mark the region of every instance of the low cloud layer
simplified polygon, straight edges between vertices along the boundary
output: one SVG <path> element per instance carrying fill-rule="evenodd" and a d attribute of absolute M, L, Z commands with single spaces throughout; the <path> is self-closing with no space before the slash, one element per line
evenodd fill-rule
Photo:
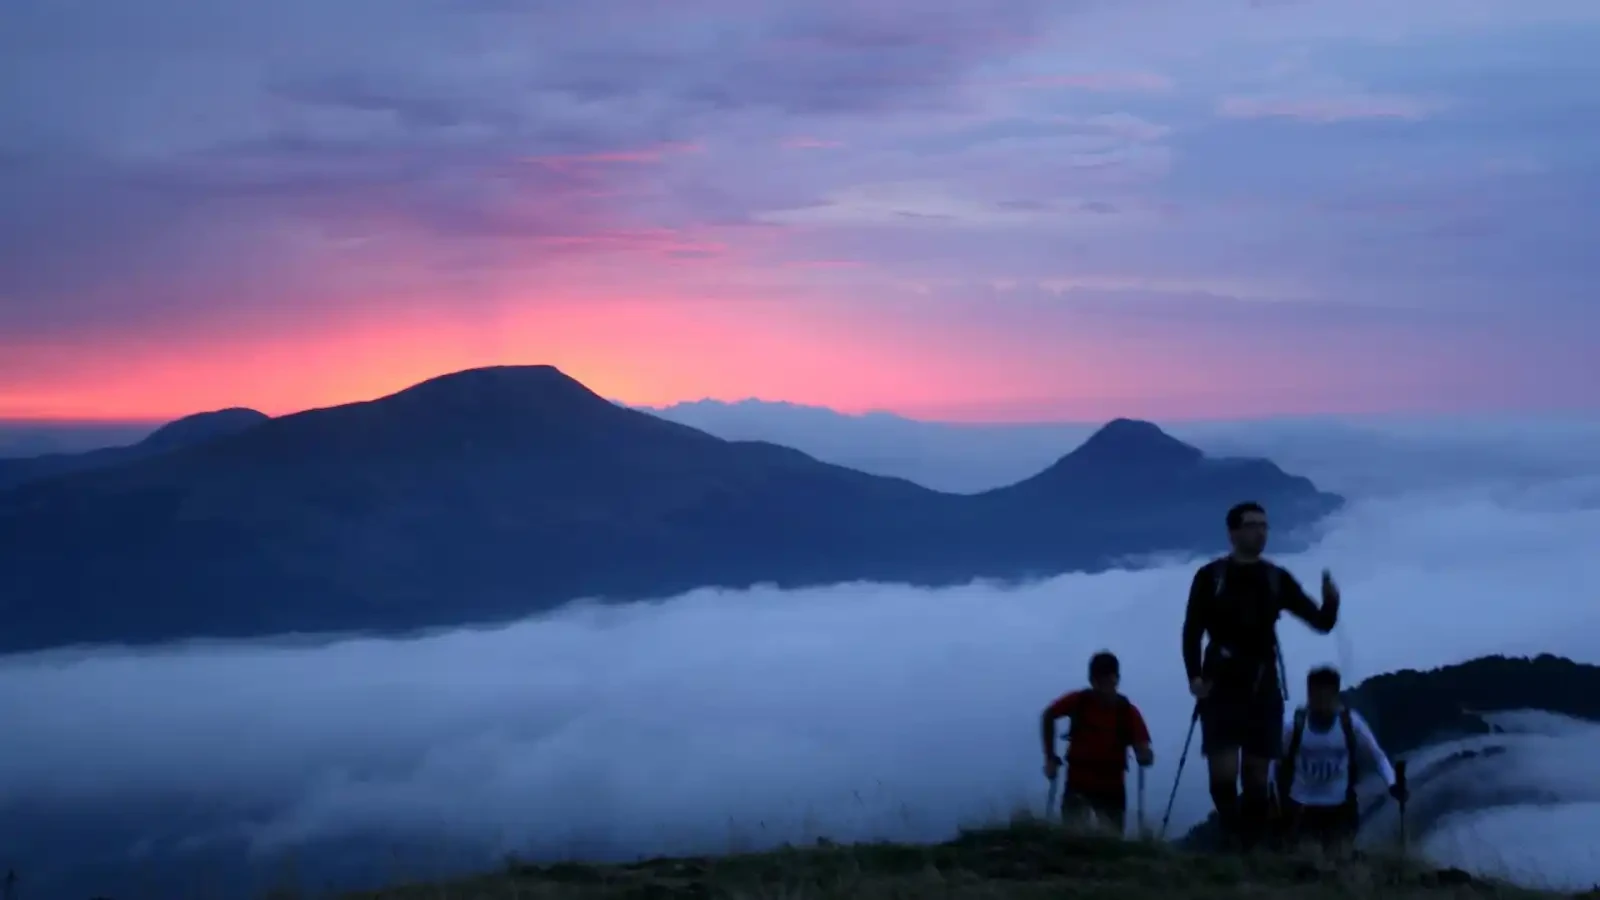
<path fill-rule="evenodd" d="M 1441 827 L 1423 848 L 1434 860 L 1462 867 L 1489 870 L 1515 882 L 1556 890 L 1585 891 L 1594 887 L 1600 868 L 1600 852 L 1596 851 L 1593 835 L 1600 818 L 1600 803 L 1592 799 L 1571 803 L 1503 806 L 1458 815 Z M 1594 747 L 1600 736 L 1591 732 L 1583 745 L 1572 744 L 1572 751 L 1587 750 L 1592 764 Z M 1593 790 L 1595 772 L 1592 766 L 1587 771 L 1589 781 L 1581 786 Z"/>
<path fill-rule="evenodd" d="M 1407 817 L 1412 849 L 1443 865 L 1452 865 L 1531 886 L 1555 890 L 1586 891 L 1600 880 L 1600 856 L 1584 838 L 1593 833 L 1600 794 L 1600 755 L 1595 754 L 1600 725 L 1547 713 L 1520 711 L 1487 716 L 1500 732 L 1440 743 L 1409 756 L 1412 796 Z M 1373 849 L 1390 850 L 1400 841 L 1398 812 L 1393 804 L 1373 806 L 1362 827 L 1361 842 Z M 1374 796 L 1383 794 L 1377 784 L 1368 784 Z"/>
<path fill-rule="evenodd" d="M 937 839 L 960 825 L 1044 802 L 1035 731 L 1037 711 L 1058 693 L 1081 685 L 1088 655 L 1105 647 L 1122 655 L 1126 690 L 1152 723 L 1158 762 L 1148 783 L 1148 812 L 1159 820 L 1190 712 L 1178 652 L 1179 621 L 1194 560 L 1142 571 L 1068 576 L 1014 590 L 985 585 L 935 591 L 864 584 L 803 591 L 700 592 L 655 604 L 571 610 L 506 628 L 456 631 L 417 639 L 195 646 L 147 651 L 82 651 L 0 660 L 0 721 L 8 723 L 7 751 L 0 759 L 0 795 L 11 799 L 1 830 L 24 828 L 23 808 L 64 815 L 181 801 L 197 838 L 243 837 L 269 859 L 302 846 L 355 837 L 444 840 L 497 852 L 560 857 L 710 851 L 820 837 Z M 1292 681 L 1316 663 L 1337 662 L 1352 680 L 1404 666 L 1431 667 L 1489 653 L 1553 652 L 1599 662 L 1600 480 L 1578 476 L 1371 497 L 1353 504 L 1309 553 L 1281 559 L 1310 589 L 1326 565 L 1346 590 L 1346 617 L 1335 637 L 1320 638 L 1292 621 L 1282 627 Z M 1195 824 L 1208 808 L 1203 785 L 1192 767 L 1179 791 L 1173 831 Z"/>

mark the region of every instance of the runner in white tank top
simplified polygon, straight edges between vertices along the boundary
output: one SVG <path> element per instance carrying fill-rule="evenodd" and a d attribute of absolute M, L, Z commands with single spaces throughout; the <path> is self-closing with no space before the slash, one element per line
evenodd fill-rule
<path fill-rule="evenodd" d="M 1348 712 L 1352 734 L 1356 744 L 1354 757 L 1358 768 L 1364 762 L 1375 767 L 1390 788 L 1396 784 L 1396 775 L 1392 765 L 1378 744 L 1366 721 L 1357 711 L 1341 709 L 1324 718 L 1308 712 L 1296 758 L 1288 799 L 1302 806 L 1337 806 L 1346 803 L 1351 755 L 1339 713 Z M 1285 724 L 1284 739 L 1286 748 L 1293 739 L 1294 720 L 1292 716 Z"/>
<path fill-rule="evenodd" d="M 1363 717 L 1340 702 L 1340 674 L 1329 667 L 1313 670 L 1307 677 L 1308 704 L 1286 721 L 1284 735 L 1285 755 L 1276 774 L 1280 800 L 1291 841 L 1306 838 L 1317 840 L 1331 848 L 1353 838 L 1357 821 L 1355 786 L 1361 772 L 1377 769 L 1397 800 L 1403 800 L 1395 771 Z"/>

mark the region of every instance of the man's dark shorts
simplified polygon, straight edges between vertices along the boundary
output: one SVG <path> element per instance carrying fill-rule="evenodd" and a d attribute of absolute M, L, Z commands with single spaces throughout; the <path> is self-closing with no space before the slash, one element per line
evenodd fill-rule
<path fill-rule="evenodd" d="M 1284 702 L 1276 685 L 1263 685 L 1265 689 L 1252 692 L 1215 692 L 1201 703 L 1202 753 L 1208 756 L 1237 747 L 1245 757 L 1274 760 L 1283 756 Z"/>
<path fill-rule="evenodd" d="M 1069 785 L 1062 801 L 1062 820 L 1070 821 L 1092 812 L 1105 827 L 1119 834 L 1125 832 L 1126 822 L 1127 795 L 1125 786 L 1087 786 L 1081 787 Z"/>

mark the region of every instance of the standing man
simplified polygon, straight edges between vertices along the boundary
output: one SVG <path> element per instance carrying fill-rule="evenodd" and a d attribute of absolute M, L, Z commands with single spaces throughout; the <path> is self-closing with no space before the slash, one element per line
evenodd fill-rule
<path fill-rule="evenodd" d="M 1286 611 L 1320 633 L 1329 634 L 1337 624 L 1340 596 L 1329 572 L 1323 570 L 1320 606 L 1312 601 L 1291 574 L 1263 558 L 1269 530 L 1263 506 L 1249 501 L 1230 508 L 1225 519 L 1232 549 L 1229 555 L 1202 566 L 1193 577 L 1182 634 L 1183 657 L 1202 730 L 1202 752 L 1208 762 L 1210 790 L 1223 832 L 1243 849 L 1252 848 L 1266 833 L 1270 812 L 1269 767 L 1283 752 L 1283 727 L 1286 697 L 1276 630 L 1279 615 Z"/>
<path fill-rule="evenodd" d="M 1089 667 L 1090 689 L 1068 692 L 1051 703 L 1041 716 L 1041 736 L 1045 760 L 1044 775 L 1053 783 L 1063 762 L 1055 753 L 1057 720 L 1067 718 L 1071 721 L 1066 758 L 1067 778 L 1062 800 L 1062 820 L 1091 815 L 1119 836 L 1125 832 L 1127 797 L 1126 787 L 1127 753 L 1130 746 L 1140 767 L 1153 765 L 1150 736 L 1142 716 L 1129 699 L 1120 693 L 1120 663 L 1111 652 L 1100 652 L 1091 659 Z"/>

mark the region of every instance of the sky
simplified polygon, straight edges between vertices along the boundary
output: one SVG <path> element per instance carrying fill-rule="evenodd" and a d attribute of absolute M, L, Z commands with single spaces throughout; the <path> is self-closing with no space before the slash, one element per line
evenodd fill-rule
<path fill-rule="evenodd" d="M 706 590 L 659 602 L 601 608 L 577 607 L 507 627 L 445 632 L 418 638 L 84 649 L 0 659 L 0 721 L 8 723 L 7 753 L 0 755 L 0 793 L 22 809 L 122 811 L 173 798 L 208 816 L 192 837 L 241 837 L 269 856 L 359 833 L 561 857 L 746 848 L 793 839 L 887 837 L 931 839 L 1044 801 L 1036 715 L 1055 695 L 1081 686 L 1089 654 L 1108 647 L 1123 658 L 1123 688 L 1150 721 L 1157 761 L 1147 784 L 1147 812 L 1158 821 L 1182 746 L 1190 705 L 1176 641 L 1193 560 L 1143 570 L 1067 576 L 1014 589 L 982 584 L 933 591 L 888 585 L 846 585 L 788 592 Z M 1329 567 L 1345 593 L 1343 623 L 1331 638 L 1286 621 L 1280 630 L 1292 683 L 1314 664 L 1336 663 L 1351 682 L 1401 667 L 1429 668 L 1487 654 L 1552 652 L 1600 663 L 1600 556 L 1600 468 L 1526 479 L 1515 467 L 1407 490 L 1375 490 L 1349 504 L 1308 552 L 1278 559 L 1314 591 L 1320 569 Z M 1570 804 L 1478 811 L 1443 825 L 1429 846 L 1449 860 L 1538 869 L 1551 880 L 1600 881 L 1599 858 L 1548 838 L 1592 833 L 1592 827 L 1537 836 L 1595 812 L 1600 790 L 1594 727 L 1569 727 L 1559 741 L 1533 736 L 1503 765 L 1469 779 L 1480 787 L 1562 792 Z M 1209 801 L 1192 764 L 1178 792 L 1174 834 L 1201 819 Z M 1328 458 L 1312 478 L 1339 481 L 1338 465 L 1382 466 L 1382 444 L 1363 454 Z M 1479 439 L 1442 435 L 1430 446 L 1441 467 L 1468 456 Z M 1537 838 L 1529 842 L 1484 843 L 1501 833 Z"/>
<path fill-rule="evenodd" d="M 1600 7 L 1587 0 L 1093 0 L 611 0 L 573 5 L 510 0 L 152 0 L 129 4 L 12 0 L 0 6 L 0 419 L 152 420 L 239 404 L 278 414 L 381 395 L 442 372 L 492 363 L 554 363 L 605 395 L 640 404 L 746 396 L 964 420 L 1241 417 L 1272 414 L 1542 410 L 1591 405 L 1600 312 L 1590 290 L 1599 266 L 1586 238 L 1597 228 Z"/>

